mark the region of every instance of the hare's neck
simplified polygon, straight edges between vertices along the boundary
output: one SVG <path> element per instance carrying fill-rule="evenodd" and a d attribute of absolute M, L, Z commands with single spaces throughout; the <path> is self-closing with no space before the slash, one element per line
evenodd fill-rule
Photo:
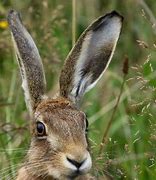
<path fill-rule="evenodd" d="M 41 178 L 40 177 L 36 177 L 30 174 L 25 167 L 21 167 L 23 168 L 19 169 L 18 173 L 17 178 L 16 180 L 41 180 Z M 44 178 L 44 180 L 55 180 L 55 179 L 51 177 L 48 177 Z"/>

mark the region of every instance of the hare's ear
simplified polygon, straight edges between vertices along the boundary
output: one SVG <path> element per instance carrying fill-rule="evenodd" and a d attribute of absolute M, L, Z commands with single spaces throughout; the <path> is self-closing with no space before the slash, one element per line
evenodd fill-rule
<path fill-rule="evenodd" d="M 123 19 L 124 18 L 114 11 L 101 17 L 91 24 L 84 32 L 81 36 L 78 41 L 69 54 L 64 65 L 60 78 L 60 95 L 67 98 L 76 103 L 81 99 L 85 92 L 89 90 L 94 86 L 108 66 L 111 60 L 120 34 Z"/>
<path fill-rule="evenodd" d="M 36 106 L 41 100 L 45 92 L 45 85 L 46 85 L 45 81 L 45 77 L 41 60 L 38 50 L 32 38 L 25 28 L 20 19 L 19 15 L 16 11 L 12 10 L 11 10 L 8 15 L 8 21 L 13 39 L 15 51 L 20 70 L 22 78 L 22 86 L 24 90 L 25 96 L 25 100 L 28 108 L 30 112 L 31 115 L 34 110 L 35 110 Z"/>

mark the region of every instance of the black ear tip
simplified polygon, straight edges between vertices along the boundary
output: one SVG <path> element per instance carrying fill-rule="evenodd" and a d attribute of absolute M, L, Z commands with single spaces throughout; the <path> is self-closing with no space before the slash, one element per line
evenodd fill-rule
<path fill-rule="evenodd" d="M 12 10 L 9 10 L 8 14 L 12 14 L 16 11 L 14 9 L 10 9 Z"/>
<path fill-rule="evenodd" d="M 110 12 L 110 14 L 118 16 L 120 15 L 116 10 L 112 10 L 114 11 Z"/>
<path fill-rule="evenodd" d="M 10 22 L 14 22 L 19 19 L 20 21 L 21 19 L 20 15 L 16 10 L 12 9 L 10 10 L 9 10 L 8 14 L 7 19 L 10 25 L 12 23 Z"/>
<path fill-rule="evenodd" d="M 8 16 L 9 17 L 10 17 L 18 15 L 18 12 L 16 10 L 12 9 L 10 11 L 9 9 Z"/>
<path fill-rule="evenodd" d="M 121 18 L 121 21 L 125 20 L 124 19 L 124 18 L 121 14 L 114 10 L 109 14 L 113 17 L 116 16 Z"/>

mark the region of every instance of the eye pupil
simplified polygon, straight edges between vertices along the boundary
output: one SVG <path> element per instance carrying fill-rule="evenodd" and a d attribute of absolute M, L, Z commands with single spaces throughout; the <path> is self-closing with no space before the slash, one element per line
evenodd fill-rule
<path fill-rule="evenodd" d="M 37 132 L 39 136 L 41 136 L 45 135 L 45 127 L 43 123 L 39 122 L 37 122 Z"/>

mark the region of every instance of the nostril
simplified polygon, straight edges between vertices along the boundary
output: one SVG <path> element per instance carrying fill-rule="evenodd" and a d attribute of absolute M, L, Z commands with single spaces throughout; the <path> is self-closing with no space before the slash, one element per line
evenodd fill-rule
<path fill-rule="evenodd" d="M 80 168 L 82 164 L 83 164 L 85 160 L 84 160 L 80 162 L 77 161 L 69 158 L 67 156 L 67 160 L 72 164 L 78 168 Z"/>

